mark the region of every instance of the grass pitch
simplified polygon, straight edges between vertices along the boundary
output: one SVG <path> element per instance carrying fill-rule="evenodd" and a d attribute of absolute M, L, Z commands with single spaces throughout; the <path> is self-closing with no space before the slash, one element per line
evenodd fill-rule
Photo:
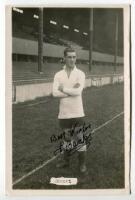
<path fill-rule="evenodd" d="M 90 146 L 87 152 L 87 165 L 88 171 L 87 175 L 80 174 L 78 170 L 78 165 L 77 152 L 71 158 L 71 165 L 69 170 L 68 168 L 62 169 L 57 169 L 55 166 L 59 159 L 56 159 L 47 165 L 21 181 L 13 186 L 14 189 L 101 189 L 124 188 L 124 115 L 122 115 L 95 133 Z M 21 103 L 13 106 L 13 178 L 13 182 L 42 164 L 45 161 L 53 157 L 53 153 L 56 148 L 55 144 L 50 142 L 50 138 L 52 134 L 58 134 L 62 131 L 59 128 L 57 119 L 59 100 L 51 97 L 45 97 L 31 102 Z M 112 118 L 124 110 L 123 103 L 124 99 L 123 94 L 123 84 L 118 84 L 114 85 L 109 85 L 98 88 L 92 87 L 84 90 L 83 95 L 84 108 L 86 116 L 86 123 L 91 123 L 93 129 L 99 126 Z M 78 179 L 78 184 L 75 186 L 60 186 L 49 184 L 51 177 L 62 177 L 73 177 Z"/>

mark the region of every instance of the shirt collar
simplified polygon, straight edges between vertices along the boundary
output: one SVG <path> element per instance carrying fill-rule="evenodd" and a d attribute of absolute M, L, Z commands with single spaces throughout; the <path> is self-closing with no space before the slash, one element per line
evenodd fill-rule
<path fill-rule="evenodd" d="M 76 70 L 77 69 L 76 66 L 77 65 L 75 65 L 72 71 Z M 65 66 L 64 64 L 63 69 L 66 70 L 66 65 Z"/>

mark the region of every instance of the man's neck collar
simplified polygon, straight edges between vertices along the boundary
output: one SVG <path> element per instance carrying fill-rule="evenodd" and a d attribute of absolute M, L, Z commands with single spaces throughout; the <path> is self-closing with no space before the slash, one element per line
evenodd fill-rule
<path fill-rule="evenodd" d="M 75 69 L 76 69 L 76 65 L 71 69 L 72 68 L 68 68 L 65 64 L 63 68 L 65 70 L 71 70 L 71 71 Z"/>

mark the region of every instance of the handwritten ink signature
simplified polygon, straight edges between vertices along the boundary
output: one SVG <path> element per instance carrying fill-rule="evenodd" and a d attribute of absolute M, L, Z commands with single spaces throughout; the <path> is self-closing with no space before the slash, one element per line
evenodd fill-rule
<path fill-rule="evenodd" d="M 90 133 L 87 135 L 84 134 L 84 132 L 81 139 L 71 141 L 66 143 L 66 146 L 64 142 L 65 141 L 60 142 L 59 146 L 58 147 L 54 152 L 54 154 L 55 156 L 62 153 L 66 151 L 67 153 L 68 151 L 69 155 L 71 155 L 85 145 L 86 145 L 88 149 L 90 145 L 92 140 L 92 134 Z"/>
<path fill-rule="evenodd" d="M 66 139 L 66 134 L 70 134 L 70 137 L 72 137 L 75 133 L 76 135 L 82 132 L 83 133 L 84 133 L 89 129 L 91 129 L 91 124 L 86 125 L 84 122 L 83 126 L 78 127 L 77 124 L 78 126 L 77 122 L 72 128 L 62 132 L 61 134 L 57 135 L 52 135 L 50 138 L 51 143 L 56 142 L 60 140 L 62 140 Z"/>
<path fill-rule="evenodd" d="M 64 152 L 69 152 L 70 155 L 74 153 L 75 151 L 79 149 L 85 145 L 87 146 L 87 148 L 90 146 L 92 138 L 91 128 L 91 124 L 87 124 L 87 126 L 84 122 L 83 126 L 76 126 L 79 124 L 76 124 L 70 129 L 65 130 L 65 131 L 58 135 L 52 135 L 50 138 L 51 143 L 55 142 L 59 142 L 59 144 L 57 148 L 54 152 L 54 154 L 55 156 Z M 75 138 L 73 137 L 78 135 L 81 135 L 81 137 L 76 137 L 76 139 L 72 139 L 71 138 Z M 67 139 L 67 134 L 69 134 L 70 138 L 70 139 L 69 140 L 65 140 Z"/>

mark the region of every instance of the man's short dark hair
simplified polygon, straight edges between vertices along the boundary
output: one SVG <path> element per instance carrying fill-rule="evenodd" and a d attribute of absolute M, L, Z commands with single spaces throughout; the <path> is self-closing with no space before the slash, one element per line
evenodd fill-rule
<path fill-rule="evenodd" d="M 68 52 L 76 52 L 75 49 L 72 48 L 72 47 L 69 47 L 65 48 L 64 52 L 64 56 L 66 56 Z"/>

